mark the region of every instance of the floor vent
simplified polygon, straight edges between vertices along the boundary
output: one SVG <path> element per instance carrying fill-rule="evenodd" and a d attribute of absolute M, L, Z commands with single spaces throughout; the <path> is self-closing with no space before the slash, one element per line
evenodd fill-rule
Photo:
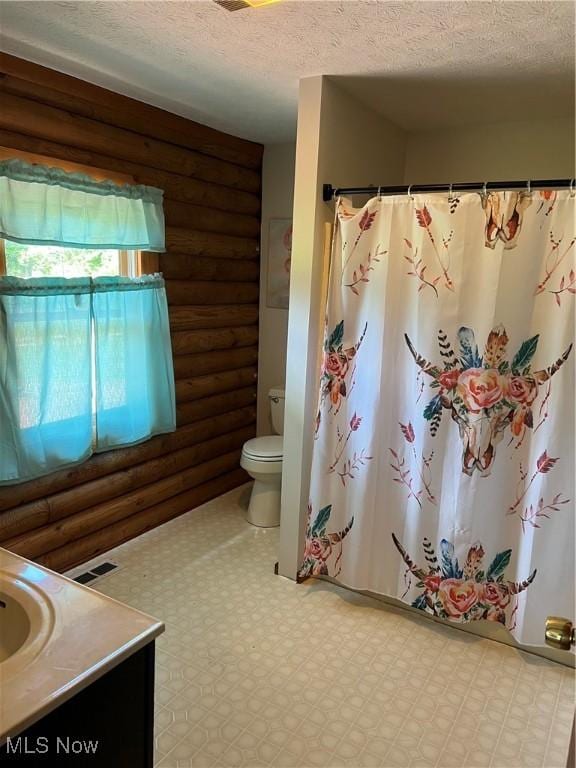
<path fill-rule="evenodd" d="M 214 0 L 216 3 L 226 10 L 231 11 L 235 11 L 245 9 L 251 6 L 244 0 Z"/>
<path fill-rule="evenodd" d="M 256 8 L 278 2 L 280 0 L 214 0 L 214 2 L 227 11 L 236 11 L 248 8 Z"/>
<path fill-rule="evenodd" d="M 91 584 L 119 568 L 118 564 L 109 561 L 105 561 L 92 566 L 87 570 L 76 569 L 68 574 L 69 577 L 81 584 Z"/>
<path fill-rule="evenodd" d="M 87 584 L 93 581 L 98 578 L 98 576 L 89 572 L 84 573 L 77 575 L 79 576 L 74 577 L 74 581 L 83 584 Z"/>
<path fill-rule="evenodd" d="M 92 568 L 91 568 L 90 572 L 97 575 L 97 576 L 101 576 L 111 571 L 116 569 L 118 567 L 116 564 L 109 562 L 105 562 L 101 564 Z"/>

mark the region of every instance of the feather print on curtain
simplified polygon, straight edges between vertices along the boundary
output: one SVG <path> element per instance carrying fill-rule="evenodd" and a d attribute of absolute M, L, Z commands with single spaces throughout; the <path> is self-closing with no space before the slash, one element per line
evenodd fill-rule
<path fill-rule="evenodd" d="M 569 191 L 473 193 L 453 197 L 443 194 L 373 198 L 360 211 L 339 200 L 334 237 L 305 545 L 300 577 L 330 575 L 348 586 L 398 598 L 427 613 L 456 623 L 484 619 L 505 625 L 522 643 L 542 645 L 546 615 L 574 615 L 574 406 L 575 198 Z"/>

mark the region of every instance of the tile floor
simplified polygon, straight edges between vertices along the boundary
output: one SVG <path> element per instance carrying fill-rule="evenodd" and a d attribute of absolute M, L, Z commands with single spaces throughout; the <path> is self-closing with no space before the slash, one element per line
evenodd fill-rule
<path fill-rule="evenodd" d="M 447 768 L 533 768 L 564 768 L 574 709 L 574 671 L 515 649 L 441 626 L 318 580 L 299 585 L 273 574 L 279 530 L 255 529 L 244 521 L 242 507 L 247 491 L 246 485 L 108 553 L 123 568 L 98 582 L 95 588 L 165 620 L 167 630 L 157 645 L 156 764 L 160 768 L 235 766 L 386 768 L 430 767 Z"/>

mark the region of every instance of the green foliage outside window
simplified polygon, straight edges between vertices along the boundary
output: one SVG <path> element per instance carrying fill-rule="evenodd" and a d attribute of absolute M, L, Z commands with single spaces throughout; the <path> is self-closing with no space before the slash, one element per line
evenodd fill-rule
<path fill-rule="evenodd" d="M 119 271 L 119 254 L 117 250 L 91 250 L 49 245 L 25 245 L 5 240 L 6 274 L 11 276 L 23 278 L 36 277 L 72 277 L 118 275 Z"/>

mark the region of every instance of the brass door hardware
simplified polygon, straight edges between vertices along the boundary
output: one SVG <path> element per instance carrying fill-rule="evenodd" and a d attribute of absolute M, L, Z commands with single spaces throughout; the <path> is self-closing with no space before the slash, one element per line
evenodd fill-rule
<path fill-rule="evenodd" d="M 567 618 L 553 616 L 549 616 L 546 621 L 545 638 L 545 643 L 560 650 L 570 650 L 571 646 L 576 643 L 576 628 Z"/>

